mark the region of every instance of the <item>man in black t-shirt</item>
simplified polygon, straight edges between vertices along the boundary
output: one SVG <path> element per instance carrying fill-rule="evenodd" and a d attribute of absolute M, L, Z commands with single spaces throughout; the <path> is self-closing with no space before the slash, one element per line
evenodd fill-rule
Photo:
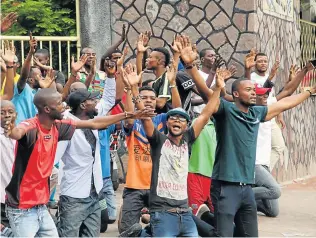
<path fill-rule="evenodd" d="M 145 132 L 151 147 L 152 167 L 152 175 L 149 202 L 151 230 L 153 237 L 183 236 L 192 237 L 197 237 L 198 235 L 195 223 L 193 220 L 191 211 L 188 206 L 187 195 L 187 181 L 189 153 L 189 148 L 192 144 L 208 121 L 219 102 L 220 91 L 225 85 L 220 75 L 218 75 L 217 86 L 208 103 L 200 115 L 196 120 L 193 126 L 188 129 L 188 123 L 190 118 L 187 112 L 181 108 L 176 108 L 167 112 L 167 119 L 168 135 L 163 134 L 156 130 L 152 121 L 147 119 L 142 119 Z M 145 108 L 144 104 L 140 98 L 138 88 L 139 78 L 135 73 L 131 72 L 126 75 L 130 85 L 135 105 L 139 110 Z"/>

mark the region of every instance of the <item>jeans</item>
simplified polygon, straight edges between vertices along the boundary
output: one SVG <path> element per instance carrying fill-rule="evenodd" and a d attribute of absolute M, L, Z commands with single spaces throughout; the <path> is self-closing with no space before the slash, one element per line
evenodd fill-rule
<path fill-rule="evenodd" d="M 28 209 L 18 209 L 7 206 L 6 209 L 7 217 L 9 218 L 10 224 L 14 237 L 58 237 L 58 233 L 54 222 L 45 205 L 41 205 Z"/>
<path fill-rule="evenodd" d="M 255 170 L 255 187 L 253 189 L 257 205 L 257 210 L 263 213 L 267 216 L 272 217 L 276 217 L 279 213 L 279 208 L 278 201 L 277 199 L 281 196 L 281 192 L 280 187 L 274 178 L 269 171 L 268 167 L 261 165 L 256 165 Z"/>
<path fill-rule="evenodd" d="M 257 213 L 256 204 L 253 191 L 252 190 L 251 185 L 240 185 L 237 183 L 231 183 L 223 181 L 216 180 L 212 180 L 211 191 L 211 195 L 214 208 L 215 226 L 216 231 L 218 236 L 225 237 L 232 237 L 234 233 L 234 221 L 236 226 L 235 228 L 238 236 L 245 236 L 258 237 L 258 230 Z"/>
<path fill-rule="evenodd" d="M 119 222 L 119 232 L 121 233 L 129 228 L 136 223 L 139 223 L 141 214 L 141 210 L 145 207 L 148 207 L 149 197 L 149 189 L 136 189 L 124 188 L 123 195 L 123 202 L 121 215 L 121 219 Z"/>
<path fill-rule="evenodd" d="M 187 237 L 198 237 L 198 233 L 197 230 L 196 225 L 192 217 L 192 212 L 174 213 L 165 211 L 161 212 L 154 212 L 150 213 L 150 220 L 152 235 L 154 237 L 180 237 L 178 236 Z"/>
<path fill-rule="evenodd" d="M 60 217 L 60 221 L 58 227 L 60 237 L 99 237 L 100 233 L 101 219 L 101 209 L 99 204 L 99 200 L 97 194 L 92 194 L 86 198 L 73 198 L 68 196 L 62 195 L 60 196 L 59 205 Z"/>
<path fill-rule="evenodd" d="M 275 165 L 279 160 L 285 149 L 285 144 L 281 129 L 279 125 L 277 124 L 275 120 L 272 122 L 272 126 L 271 145 L 272 147 L 270 159 L 270 166 L 271 170 L 273 169 Z"/>
<path fill-rule="evenodd" d="M 115 195 L 112 182 L 111 177 L 109 177 L 103 179 L 103 187 L 100 193 L 100 197 L 103 198 L 107 199 L 106 200 L 107 207 L 109 220 L 115 222 L 117 214 L 116 207 L 116 202 Z"/>

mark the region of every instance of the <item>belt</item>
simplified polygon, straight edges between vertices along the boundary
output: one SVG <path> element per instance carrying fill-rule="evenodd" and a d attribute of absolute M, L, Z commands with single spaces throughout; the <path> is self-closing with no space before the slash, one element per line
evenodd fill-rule
<path fill-rule="evenodd" d="M 191 208 L 174 208 L 167 210 L 167 212 L 176 213 L 183 213 L 188 212 L 192 210 Z"/>
<path fill-rule="evenodd" d="M 244 186 L 251 185 L 253 184 L 249 184 L 240 182 L 232 182 L 224 181 L 220 181 L 220 183 L 229 185 L 233 185 Z"/>

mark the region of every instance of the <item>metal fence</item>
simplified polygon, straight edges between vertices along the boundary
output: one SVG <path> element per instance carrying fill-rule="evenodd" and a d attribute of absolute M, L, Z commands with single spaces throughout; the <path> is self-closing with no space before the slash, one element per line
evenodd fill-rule
<path fill-rule="evenodd" d="M 303 20 L 300 20 L 301 32 L 300 38 L 301 44 L 300 43 L 301 51 L 301 62 L 300 62 L 302 67 L 309 61 L 312 59 L 316 59 L 316 24 L 314 23 Z M 308 73 L 305 77 L 301 84 L 301 88 L 304 90 L 308 89 L 314 85 L 316 84 L 316 72 L 315 70 L 313 71 Z"/>
<path fill-rule="evenodd" d="M 34 36 L 38 42 L 38 48 L 45 48 L 49 51 L 50 55 L 50 65 L 55 69 L 66 73 L 68 78 L 70 73 L 71 61 L 71 56 L 76 55 L 78 60 L 80 53 L 81 48 L 80 37 L 80 21 L 79 0 L 76 0 L 75 4 L 76 10 L 76 36 Z M 28 44 L 29 40 L 29 36 L 10 36 L 0 35 L 1 45 L 4 40 L 8 40 L 13 41 L 15 46 L 17 50 L 17 56 L 21 62 L 23 64 L 28 52 L 29 46 Z"/>

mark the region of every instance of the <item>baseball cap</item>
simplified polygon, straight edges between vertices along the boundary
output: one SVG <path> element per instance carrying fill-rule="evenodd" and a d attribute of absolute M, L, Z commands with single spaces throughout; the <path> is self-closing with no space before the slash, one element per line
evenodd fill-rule
<path fill-rule="evenodd" d="M 73 92 L 68 96 L 67 103 L 71 108 L 76 108 L 83 102 L 89 99 L 95 99 L 99 97 L 100 92 L 96 91 L 94 92 L 90 92 L 86 89 L 77 89 L 77 90 Z"/>
<path fill-rule="evenodd" d="M 182 108 L 178 107 L 168 111 L 166 115 L 167 115 L 167 119 L 168 118 L 171 116 L 176 115 L 180 115 L 184 117 L 187 121 L 190 121 L 190 117 L 188 113 Z"/>
<path fill-rule="evenodd" d="M 267 92 L 271 92 L 271 88 L 267 88 L 259 87 L 258 84 L 255 84 L 256 94 L 259 95 L 263 95 L 267 93 Z"/>

